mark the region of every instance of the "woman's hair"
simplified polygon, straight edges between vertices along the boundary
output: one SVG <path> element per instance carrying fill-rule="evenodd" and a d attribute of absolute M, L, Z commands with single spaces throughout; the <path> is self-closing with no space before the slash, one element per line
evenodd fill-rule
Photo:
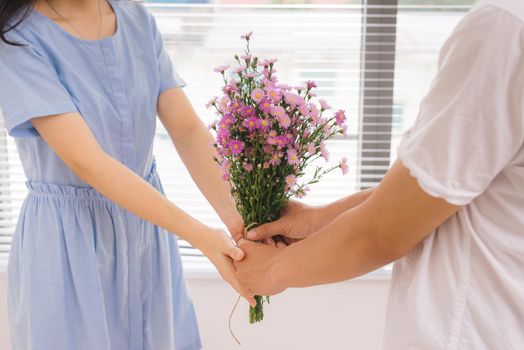
<path fill-rule="evenodd" d="M 20 46 L 19 43 L 9 41 L 5 35 L 11 30 L 15 28 L 30 14 L 31 7 L 36 0 L 0 0 L 0 44 L 2 41 L 8 44 L 13 45 Z"/>

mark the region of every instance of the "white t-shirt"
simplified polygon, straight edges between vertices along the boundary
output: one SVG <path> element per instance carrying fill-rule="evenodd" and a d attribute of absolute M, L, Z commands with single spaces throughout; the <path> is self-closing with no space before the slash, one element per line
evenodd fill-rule
<path fill-rule="evenodd" d="M 395 264 L 389 298 L 383 349 L 405 350 L 416 349 L 464 349 L 487 350 L 524 349 L 524 0 L 486 0 L 478 2 L 459 24 L 442 48 L 438 72 L 427 95 L 422 102 L 416 124 L 403 136 L 398 156 L 427 193 L 463 207 L 429 236 L 413 251 Z"/>

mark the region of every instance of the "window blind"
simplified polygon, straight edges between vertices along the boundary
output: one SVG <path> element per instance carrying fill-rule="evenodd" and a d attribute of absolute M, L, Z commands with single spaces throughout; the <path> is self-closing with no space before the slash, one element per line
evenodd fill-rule
<path fill-rule="evenodd" d="M 155 17 L 176 70 L 189 83 L 185 90 L 200 117 L 208 124 L 215 116 L 204 107 L 211 97 L 220 94 L 221 81 L 213 70 L 215 66 L 227 63 L 233 64 L 233 55 L 242 49 L 241 34 L 253 30 L 252 50 L 259 57 L 278 58 L 277 69 L 280 80 L 295 86 L 309 80 L 317 81 L 319 98 L 326 98 L 335 109 L 346 109 L 349 121 L 349 137 L 333 140 L 328 144 L 333 162 L 345 155 L 349 159 L 350 175 L 342 176 L 340 172 L 332 173 L 320 183 L 312 187 L 310 193 L 304 200 L 310 204 L 326 203 L 366 187 L 375 186 L 396 156 L 396 149 L 402 132 L 410 126 L 417 114 L 418 105 L 435 72 L 439 49 L 455 25 L 470 7 L 462 1 L 421 1 L 369 0 L 345 5 L 337 4 L 247 4 L 145 3 Z M 209 225 L 223 227 L 216 214 L 197 189 L 176 153 L 166 132 L 159 123 L 154 147 L 158 168 L 167 196 L 184 210 Z M 5 268 L 12 236 L 23 199 L 26 194 L 25 179 L 17 154 L 14 140 L 6 135 L 5 129 L 0 124 L 0 266 Z M 206 272 L 211 266 L 200 252 L 181 239 L 180 246 L 185 268 Z"/>

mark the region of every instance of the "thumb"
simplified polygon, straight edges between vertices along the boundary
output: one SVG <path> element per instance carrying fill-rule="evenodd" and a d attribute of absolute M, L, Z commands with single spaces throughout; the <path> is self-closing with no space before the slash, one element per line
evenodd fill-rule
<path fill-rule="evenodd" d="M 245 237 L 250 240 L 262 240 L 280 234 L 286 234 L 283 231 L 283 222 L 281 218 L 279 220 L 272 222 L 264 224 L 253 229 L 248 231 Z"/>
<path fill-rule="evenodd" d="M 235 246 L 230 246 L 232 247 L 227 248 L 227 255 L 235 261 L 241 261 L 245 256 L 245 254 L 243 250 Z"/>

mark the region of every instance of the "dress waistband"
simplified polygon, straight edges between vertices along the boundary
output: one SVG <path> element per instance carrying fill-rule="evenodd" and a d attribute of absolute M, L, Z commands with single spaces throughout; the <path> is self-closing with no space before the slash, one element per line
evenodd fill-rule
<path fill-rule="evenodd" d="M 47 195 L 54 195 L 68 197 L 107 199 L 102 194 L 92 187 L 83 187 L 71 185 L 66 185 L 54 184 L 29 180 L 31 181 L 26 181 L 26 185 L 29 191 L 29 195 L 36 195 L 40 194 Z M 157 176 L 156 163 L 153 162 L 148 174 L 143 179 L 152 184 L 153 179 Z"/>

